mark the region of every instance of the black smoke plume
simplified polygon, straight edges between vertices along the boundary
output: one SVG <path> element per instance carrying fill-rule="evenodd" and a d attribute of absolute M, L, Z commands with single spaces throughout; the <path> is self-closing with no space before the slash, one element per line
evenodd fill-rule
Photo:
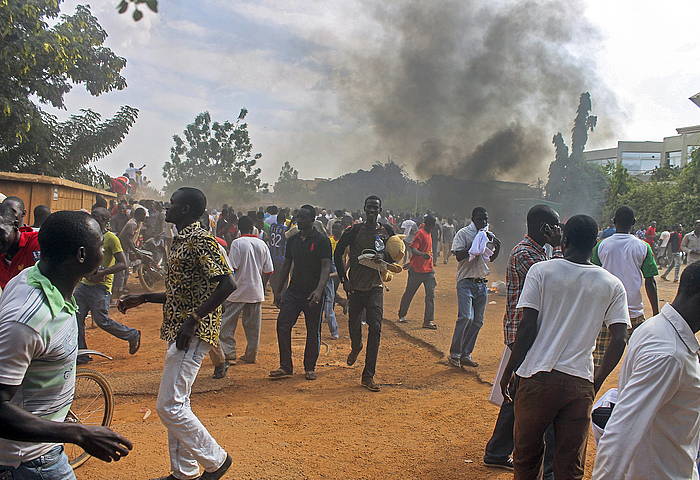
<path fill-rule="evenodd" d="M 365 112 L 376 137 L 376 150 L 389 154 L 422 178 L 438 174 L 474 179 L 532 180 L 546 174 L 548 164 L 553 160 L 552 135 L 558 131 L 568 131 L 581 91 L 591 91 L 603 127 L 596 132 L 599 140 L 612 130 L 610 116 L 618 110 L 614 98 L 596 75 L 594 59 L 600 36 L 585 18 L 583 0 L 513 1 L 452 0 L 397 0 L 378 2 L 368 0 L 365 5 L 376 24 L 376 40 L 337 58 L 339 92 L 346 111 Z"/>

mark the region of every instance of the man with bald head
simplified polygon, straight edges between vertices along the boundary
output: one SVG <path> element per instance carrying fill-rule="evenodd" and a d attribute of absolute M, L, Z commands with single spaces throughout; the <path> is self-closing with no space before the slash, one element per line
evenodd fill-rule
<path fill-rule="evenodd" d="M 553 257 L 562 257 L 560 246 L 561 236 L 558 213 L 547 205 L 535 205 L 527 213 L 527 235 L 514 247 L 509 256 L 506 273 L 507 298 L 504 319 L 504 342 L 508 349 L 512 349 L 522 317 L 522 310 L 516 308 L 527 273 L 532 265 L 549 259 L 545 244 L 550 245 L 554 250 Z M 511 456 L 513 449 L 514 408 L 512 402 L 504 402 L 501 407 L 492 436 L 485 449 L 484 464 L 491 467 L 512 470 L 513 466 Z M 553 432 L 550 426 L 545 436 L 546 445 L 544 461 L 544 480 L 552 479 L 551 457 L 553 452 Z"/>
<path fill-rule="evenodd" d="M 19 221 L 16 213 L 12 206 L 3 202 L 0 206 L 0 288 L 4 288 L 11 279 L 27 267 L 32 266 L 37 262 L 40 256 L 40 249 L 38 239 L 38 232 L 21 230 Z"/>
<path fill-rule="evenodd" d="M 85 318 L 90 312 L 94 321 L 101 329 L 120 339 L 129 342 L 129 354 L 135 354 L 139 348 L 141 336 L 140 331 L 122 324 L 110 318 L 109 309 L 114 278 L 114 274 L 127 268 L 126 261 L 119 238 L 108 229 L 111 216 L 108 210 L 102 207 L 95 207 L 92 211 L 92 216 L 98 223 L 103 234 L 103 261 L 96 271 L 86 275 L 76 289 L 74 294 L 78 307 L 77 317 L 79 336 L 79 348 L 87 349 L 85 337 Z M 83 364 L 88 362 L 92 359 L 86 355 L 80 355 L 78 359 L 78 364 Z"/>
<path fill-rule="evenodd" d="M 8 205 L 13 211 L 15 215 L 18 222 L 20 228 L 26 228 L 24 223 L 24 219 L 26 215 L 26 210 L 24 201 L 20 197 L 14 196 L 8 196 L 3 200 L 2 204 Z"/>

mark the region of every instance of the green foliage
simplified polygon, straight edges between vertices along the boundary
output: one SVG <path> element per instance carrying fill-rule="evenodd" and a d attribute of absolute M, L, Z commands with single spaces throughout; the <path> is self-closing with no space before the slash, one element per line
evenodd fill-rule
<path fill-rule="evenodd" d="M 260 178 L 261 168 L 255 168 L 257 161 L 262 155 L 258 153 L 254 155 L 246 123 L 240 123 L 245 117 L 248 110 L 242 109 L 237 121 L 233 123 L 226 121 L 222 123 L 212 122 L 209 112 L 200 113 L 191 124 L 187 125 L 182 137 L 178 135 L 173 136 L 174 145 L 171 149 L 170 161 L 165 163 L 162 174 L 166 180 L 166 190 L 171 192 L 182 186 L 193 186 L 201 189 L 208 195 L 211 204 L 230 202 L 231 198 L 239 199 L 243 201 L 253 199 L 257 192 L 267 188 Z"/>
<path fill-rule="evenodd" d="M 379 194 L 384 205 L 391 205 L 392 209 L 407 211 L 413 211 L 416 203 L 416 196 L 419 184 L 415 181 L 410 179 L 402 167 L 391 160 L 386 163 L 375 163 L 370 170 L 359 170 L 320 184 L 316 189 L 316 202 L 320 205 L 336 206 L 341 205 L 347 208 L 361 208 L 366 197 L 373 194 Z"/>
<path fill-rule="evenodd" d="M 143 17 L 143 13 L 139 7 L 141 5 L 145 4 L 152 12 L 157 13 L 158 11 L 158 0 L 121 0 L 117 7 L 117 12 L 121 14 L 126 13 L 129 9 L 129 5 L 132 4 L 134 5 L 134 10 L 132 15 L 133 21 L 140 21 Z"/>
<path fill-rule="evenodd" d="M 298 171 L 292 167 L 288 161 L 285 161 L 282 167 L 277 181 L 274 186 L 274 191 L 277 196 L 282 199 L 288 199 L 293 196 L 299 196 L 295 194 L 301 193 L 300 192 L 302 185 L 298 178 Z"/>
<path fill-rule="evenodd" d="M 126 60 L 115 55 L 104 43 L 107 35 L 87 6 L 77 6 L 74 14 L 59 16 L 61 0 L 34 0 L 30 1 L 0 1 L 0 76 L 3 80 L 0 84 L 0 169 L 52 175 L 102 185 L 105 175 L 88 165 L 111 152 L 121 141 L 136 118 L 137 110 L 124 106 L 114 118 L 102 122 L 98 113 L 86 110 L 64 122 L 58 122 L 56 117 L 42 110 L 41 104 L 49 104 L 56 108 L 64 108 L 64 96 L 75 85 L 83 85 L 93 95 L 126 88 L 126 80 L 119 74 L 126 64 Z"/>
<path fill-rule="evenodd" d="M 673 168 L 658 169 L 648 182 L 641 181 L 630 176 L 624 167 L 620 166 L 612 167 L 608 170 L 609 180 L 609 188 L 604 212 L 605 218 L 611 218 L 616 208 L 622 205 L 628 205 L 634 210 L 639 225 L 646 225 L 653 221 L 657 221 L 661 228 L 668 228 L 680 223 L 686 226 L 692 225 L 695 220 L 700 217 L 700 163 L 698 155 L 694 153 L 691 160 L 683 169 Z"/>
<path fill-rule="evenodd" d="M 124 105 L 115 116 L 103 121 L 99 114 L 91 110 L 81 110 L 81 114 L 72 116 L 64 122 L 58 122 L 55 116 L 42 112 L 42 121 L 32 132 L 27 141 L 8 146 L 4 149 L 0 149 L 0 170 L 26 173 L 45 174 L 64 178 L 99 187 L 109 187 L 109 177 L 90 165 L 113 151 L 121 142 L 137 118 L 139 110 Z"/>

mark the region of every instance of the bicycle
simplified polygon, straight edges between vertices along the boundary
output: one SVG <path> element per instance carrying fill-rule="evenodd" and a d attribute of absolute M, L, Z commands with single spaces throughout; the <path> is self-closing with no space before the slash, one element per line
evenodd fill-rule
<path fill-rule="evenodd" d="M 81 423 L 87 425 L 98 425 L 109 427 L 112 421 L 114 405 L 114 396 L 111 386 L 106 378 L 100 372 L 79 366 L 76 371 L 76 380 L 74 398 L 70 409 L 64 422 Z M 77 469 L 89 459 L 90 455 L 79 446 L 74 444 L 65 444 L 65 452 L 73 469 Z M 80 349 L 78 355 L 95 355 L 112 360 L 112 357 L 97 351 Z"/>

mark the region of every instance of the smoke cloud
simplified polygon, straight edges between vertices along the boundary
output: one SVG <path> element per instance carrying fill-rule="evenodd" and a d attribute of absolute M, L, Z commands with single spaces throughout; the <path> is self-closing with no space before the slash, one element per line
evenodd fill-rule
<path fill-rule="evenodd" d="M 366 0 L 364 7 L 374 23 L 372 35 L 333 56 L 335 87 L 338 91 L 342 110 L 369 124 L 374 135 L 376 151 L 388 154 L 424 179 L 438 173 L 468 179 L 532 180 L 546 174 L 548 164 L 553 158 L 552 135 L 560 130 L 568 139 L 580 92 L 591 91 L 594 104 L 593 113 L 598 115 L 603 129 L 595 134 L 599 140 L 612 130 L 610 118 L 619 112 L 615 99 L 596 75 L 594 58 L 599 42 L 598 34 L 585 18 L 582 0 L 517 1 L 445 0 L 438 1 L 412 0 L 377 2 Z"/>

